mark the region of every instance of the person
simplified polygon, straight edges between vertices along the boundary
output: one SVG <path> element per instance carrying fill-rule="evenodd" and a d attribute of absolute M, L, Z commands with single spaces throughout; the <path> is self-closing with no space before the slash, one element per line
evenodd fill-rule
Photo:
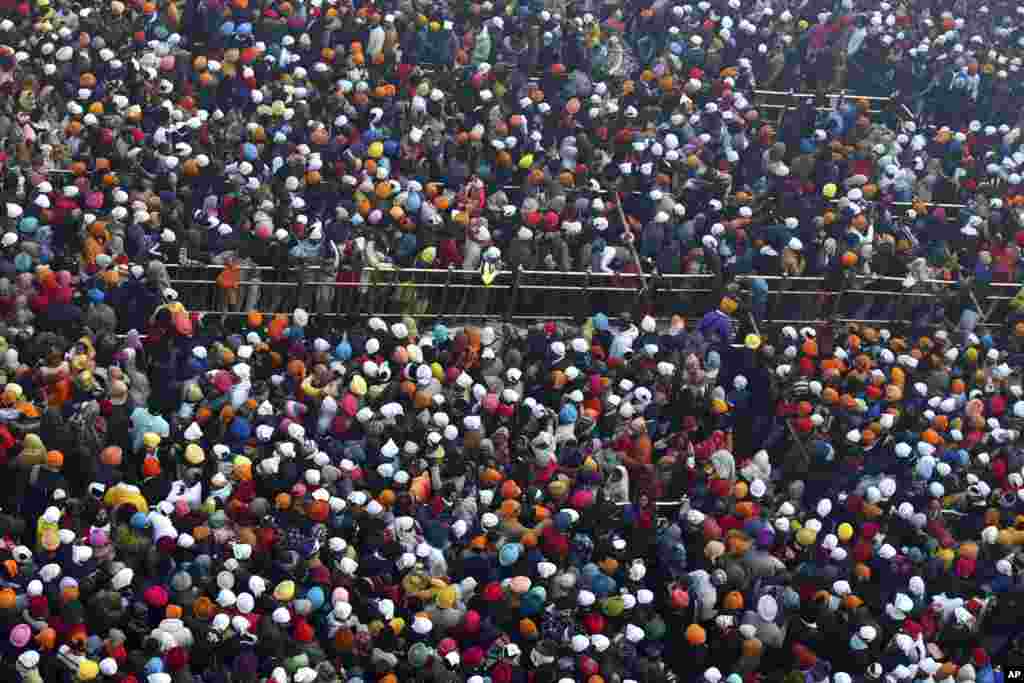
<path fill-rule="evenodd" d="M 690 5 L 310 3 L 40 2 L 0 4 L 0 449 L 7 482 L 0 520 L 0 664 L 9 680 L 154 683 L 237 680 L 282 683 L 452 681 L 751 683 L 757 681 L 987 683 L 1010 672 L 1019 647 L 1024 329 L 1016 284 L 1021 251 L 1019 13 L 1002 6 L 701 2 Z M 582 307 L 565 291 L 539 297 L 588 271 Z"/>

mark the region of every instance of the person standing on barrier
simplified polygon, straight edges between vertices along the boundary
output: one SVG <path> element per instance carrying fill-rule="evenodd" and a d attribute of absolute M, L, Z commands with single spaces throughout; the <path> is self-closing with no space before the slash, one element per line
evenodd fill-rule
<path fill-rule="evenodd" d="M 341 262 L 341 252 L 337 243 L 328 237 L 321 241 L 319 264 L 319 269 L 314 275 L 319 284 L 316 289 L 316 311 L 321 314 L 334 312 L 335 307 L 335 300 L 338 295 L 337 281 L 340 274 L 339 270 Z"/>
<path fill-rule="evenodd" d="M 354 240 L 359 260 L 361 264 L 360 272 L 362 285 L 359 289 L 361 311 L 372 312 L 379 311 L 387 299 L 387 288 L 386 283 L 391 274 L 393 267 L 391 258 L 389 254 L 389 244 L 386 236 L 382 234 L 368 233 L 359 236 Z"/>
<path fill-rule="evenodd" d="M 803 276 L 806 270 L 806 261 L 803 242 L 798 237 L 791 237 L 786 243 L 781 253 L 781 268 L 783 279 L 780 285 L 780 291 L 786 302 L 777 313 L 776 317 L 783 319 L 796 319 L 800 317 L 802 296 L 796 295 L 786 298 L 784 294 L 787 290 L 800 290 L 804 288 L 801 282 L 790 279 Z"/>
<path fill-rule="evenodd" d="M 273 237 L 273 230 L 269 222 L 256 224 L 248 230 L 240 252 L 241 279 L 248 284 L 241 287 L 240 310 L 248 312 L 258 310 L 261 296 L 261 273 L 259 268 L 260 252 L 265 249 Z"/>
<path fill-rule="evenodd" d="M 465 271 L 480 271 L 487 260 L 485 254 L 493 246 L 490 229 L 486 218 L 476 218 L 465 226 L 467 234 L 461 269 Z M 466 283 L 469 287 L 463 292 L 456 310 L 465 313 L 486 313 L 486 294 L 476 289 L 482 284 L 479 277 L 474 277 Z M 495 262 L 495 254 L 493 251 L 489 260 L 492 266 Z M 500 252 L 495 246 L 494 250 L 500 258 Z"/>
<path fill-rule="evenodd" d="M 266 275 L 266 281 L 261 286 L 260 300 L 262 304 L 262 309 L 271 312 L 279 311 L 286 298 L 285 288 L 271 283 L 282 282 L 281 278 L 283 273 L 289 273 L 289 252 L 290 234 L 285 228 L 278 227 L 257 252 L 256 261 Z"/>
<path fill-rule="evenodd" d="M 529 271 L 537 269 L 534 232 L 528 226 L 524 225 L 517 229 L 508 247 L 505 251 L 505 261 L 510 272 L 517 273 L 520 269 Z M 585 266 L 590 265 L 588 260 Z"/>
<path fill-rule="evenodd" d="M 218 309 L 223 312 L 232 312 L 237 311 L 241 303 L 241 260 L 233 253 L 224 258 L 223 269 L 217 276 L 218 298 Z"/>
<path fill-rule="evenodd" d="M 294 292 L 287 300 L 294 302 L 294 307 L 307 309 L 312 308 L 317 298 L 317 288 L 307 284 L 318 281 L 321 276 L 320 269 L 324 245 L 322 224 L 318 221 L 307 225 L 307 217 L 302 215 L 293 229 L 298 239 L 289 250 L 289 271 L 295 275 L 297 285 Z"/>

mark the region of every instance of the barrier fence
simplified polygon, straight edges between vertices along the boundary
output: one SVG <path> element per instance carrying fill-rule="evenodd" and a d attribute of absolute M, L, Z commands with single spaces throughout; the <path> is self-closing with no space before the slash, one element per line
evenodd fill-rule
<path fill-rule="evenodd" d="M 666 275 L 657 273 L 610 274 L 587 271 L 524 270 L 500 272 L 490 286 L 482 285 L 479 272 L 456 269 L 367 269 L 333 280 L 323 280 L 317 267 L 304 269 L 304 277 L 290 282 L 266 276 L 274 268 L 246 267 L 237 300 L 225 296 L 215 282 L 221 266 L 194 264 L 178 267 L 172 285 L 191 308 L 232 316 L 249 310 L 288 311 L 299 305 L 324 316 L 347 316 L 363 313 L 387 317 L 493 318 L 514 321 L 539 319 L 572 320 L 592 311 L 625 311 L 640 307 L 666 317 L 682 310 L 696 318 L 717 304 L 726 287 L 711 274 Z M 854 315 L 881 311 L 893 314 L 893 300 L 899 313 L 915 303 L 951 295 L 957 282 L 930 280 L 905 289 L 900 278 L 858 278 L 841 290 L 825 289 L 825 278 L 764 276 L 770 287 L 769 323 L 862 322 L 897 323 L 905 317 L 870 318 Z M 894 98 L 882 96 L 862 96 L 847 92 L 819 94 L 756 89 L 751 92 L 754 107 L 778 112 L 777 123 L 802 100 L 820 98 L 829 104 L 816 106 L 817 111 L 833 111 L 842 100 L 867 100 L 870 114 L 883 114 Z M 983 315 L 982 325 L 995 327 L 1001 323 L 987 322 L 1021 286 L 1015 283 L 991 283 L 975 296 Z M 968 207 L 962 204 L 925 203 L 929 207 L 943 207 L 952 213 Z M 904 105 L 897 114 L 905 120 L 914 116 Z M 912 208 L 910 201 L 889 204 L 898 209 Z M 742 283 L 753 278 L 741 275 L 731 282 Z M 521 186 L 509 185 L 504 190 L 521 190 Z M 54 168 L 51 173 L 71 173 Z"/>
<path fill-rule="evenodd" d="M 756 89 L 752 91 L 755 107 L 760 110 L 769 110 L 779 112 L 775 124 L 780 125 L 785 112 L 797 109 L 799 105 L 792 101 L 796 100 L 817 99 L 819 95 L 812 93 L 791 93 L 784 91 L 777 91 Z M 841 100 L 865 100 L 869 102 L 868 114 L 875 115 L 884 113 L 886 107 L 892 102 L 892 98 L 880 96 L 859 96 L 848 93 L 831 93 L 821 96 L 829 102 L 829 106 L 817 105 L 816 110 L 820 112 L 828 112 L 833 111 Z M 900 109 L 900 118 L 912 118 L 911 112 Z"/>
<path fill-rule="evenodd" d="M 717 305 L 725 293 L 746 301 L 749 297 L 749 281 L 760 277 L 769 284 L 767 304 L 759 322 L 766 324 L 812 324 L 838 321 L 895 324 L 908 321 L 915 306 L 970 296 L 980 310 L 982 326 L 999 327 L 1007 304 L 1022 285 L 999 281 L 982 286 L 947 280 L 924 280 L 909 286 L 899 277 L 859 276 L 846 279 L 840 288 L 829 289 L 825 278 L 816 276 L 738 276 L 726 282 L 712 274 L 662 274 L 657 272 L 612 274 L 587 271 L 529 270 L 499 271 L 490 286 L 483 284 L 479 270 L 394 268 L 345 271 L 330 280 L 316 267 L 292 270 L 293 280 L 281 280 L 280 271 L 269 267 L 243 267 L 239 290 L 222 290 L 215 280 L 222 267 L 203 263 L 173 267 L 171 285 L 190 309 L 217 314 L 244 315 L 248 311 L 289 312 L 298 306 L 326 318 L 365 315 L 384 317 L 442 318 L 456 320 L 492 319 L 516 322 L 542 319 L 575 320 L 599 311 L 612 315 L 639 311 L 666 319 L 676 314 L 696 320 Z"/>

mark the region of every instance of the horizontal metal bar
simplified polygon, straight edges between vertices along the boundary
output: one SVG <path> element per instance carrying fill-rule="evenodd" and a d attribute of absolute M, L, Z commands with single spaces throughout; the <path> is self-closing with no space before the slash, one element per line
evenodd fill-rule
<path fill-rule="evenodd" d="M 535 285 L 520 285 L 520 290 L 553 291 L 562 291 L 604 293 L 622 293 L 636 290 L 636 287 L 595 287 L 573 286 L 557 286 Z M 686 293 L 710 293 L 712 289 L 685 289 Z"/>
<path fill-rule="evenodd" d="M 568 316 L 551 316 L 519 315 L 507 316 L 496 314 L 461 314 L 457 313 L 447 314 L 426 313 L 422 314 L 404 313 L 374 313 L 358 314 L 330 312 L 311 314 L 319 317 L 348 319 L 357 318 L 364 318 L 401 319 L 405 318 L 420 319 L 456 319 L 535 322 L 540 321 L 575 321 L 576 317 Z M 227 311 L 199 310 L 190 312 L 202 316 L 223 316 L 240 317 L 249 315 L 249 311 Z M 264 315 L 290 315 L 290 312 L 258 311 Z M 608 318 L 613 322 L 620 319 L 616 318 Z M 669 321 L 668 317 L 660 320 Z"/>
<path fill-rule="evenodd" d="M 314 313 L 319 317 L 352 319 L 353 318 L 365 318 L 400 319 L 404 318 L 421 319 L 454 319 L 539 322 L 546 321 L 576 321 L 577 317 L 569 316 L 519 315 L 507 316 L 496 314 L 448 314 L 428 313 L 420 314 L 371 312 L 362 314 L 336 313 Z M 824 325 L 837 322 L 864 324 L 879 326 L 905 324 L 906 320 L 888 319 L 858 319 L 841 317 L 833 319 L 779 319 L 770 321 L 770 325 Z M 225 311 L 199 310 L 191 312 L 203 316 L 223 316 L 240 317 L 248 315 L 249 311 Z M 656 316 L 655 321 L 661 323 L 671 322 L 670 316 Z M 978 326 L 991 327 L 1002 327 L 1005 323 L 978 323 Z M 259 311 L 264 315 L 291 314 L 286 312 Z M 698 322 L 700 317 L 688 317 L 687 322 Z M 619 317 L 609 317 L 610 322 L 622 321 Z M 922 327 L 942 327 L 943 325 L 933 324 Z M 733 344 L 733 348 L 742 348 L 743 344 Z"/>
<path fill-rule="evenodd" d="M 843 98 L 847 100 L 864 100 L 886 102 L 893 100 L 888 96 L 862 96 L 847 92 L 845 93 L 829 93 L 824 95 L 824 97 L 831 98 Z M 813 93 L 799 93 L 784 91 L 760 90 L 756 89 L 751 92 L 755 95 L 770 96 L 787 96 L 797 98 L 815 98 L 820 95 Z"/>
<path fill-rule="evenodd" d="M 855 289 L 850 289 L 842 292 L 835 290 L 778 290 L 769 292 L 769 294 L 796 295 L 837 295 L 841 293 L 845 295 L 851 295 L 862 294 L 866 296 L 886 296 L 909 297 L 919 297 L 934 298 L 938 296 L 937 294 L 923 292 L 889 291 L 879 291 Z"/>
<path fill-rule="evenodd" d="M 426 268 L 379 268 L 367 267 L 360 270 L 379 273 L 392 273 L 397 272 L 404 273 L 449 274 L 465 274 L 480 275 L 478 270 L 449 269 Z M 189 268 L 220 271 L 224 269 L 224 265 L 209 263 L 193 263 L 191 264 L 164 264 L 168 269 L 185 269 Z M 242 265 L 240 271 L 270 271 L 275 272 L 281 270 L 280 267 L 255 265 L 247 266 Z M 296 272 L 303 270 L 313 272 L 322 270 L 322 266 L 316 265 L 288 268 L 289 271 Z M 351 270 L 344 270 L 341 272 L 355 272 Z M 502 273 L 510 273 L 514 271 L 502 271 Z"/>
<path fill-rule="evenodd" d="M 943 203 L 921 202 L 890 202 L 889 205 L 904 208 L 913 208 L 915 203 L 922 204 L 928 207 L 947 208 L 961 210 L 971 207 L 965 204 Z M 835 204 L 842 200 L 842 197 L 829 200 L 831 203 Z"/>
<path fill-rule="evenodd" d="M 536 270 L 521 270 L 521 276 L 540 276 L 550 278 L 579 277 L 621 279 L 635 279 L 657 277 L 669 281 L 702 280 L 711 280 L 716 276 L 706 273 L 686 274 L 634 273 L 614 273 L 579 271 Z M 401 268 L 389 269 L 378 269 L 366 268 L 366 272 L 379 275 L 390 274 L 394 277 L 426 275 L 433 274 L 476 277 L 480 275 L 478 270 Z M 732 278 L 737 281 L 765 280 L 769 282 L 787 281 L 824 282 L 826 278 L 822 276 L 798 276 L 741 274 Z M 876 276 L 856 275 L 855 278 L 861 281 L 879 281 L 902 282 L 904 278 L 892 276 Z M 960 282 L 951 280 L 927 279 L 918 281 L 918 284 L 954 285 Z M 516 276 L 516 271 L 507 270 L 496 273 L 498 278 L 512 277 Z M 277 271 L 280 269 L 264 266 L 242 268 L 246 270 Z M 215 264 L 203 264 L 200 268 L 219 271 L 223 268 Z M 1023 286 L 1015 283 L 990 283 L 998 287 L 1018 287 Z M 262 281 L 262 284 L 295 284 L 287 281 Z M 308 272 L 317 272 L 322 269 L 318 266 L 312 266 L 304 269 Z M 197 280 L 177 280 L 186 283 L 204 283 L 209 281 Z M 331 283 L 306 283 L 307 285 Z M 176 266 L 180 267 L 196 267 L 194 266 Z"/>
<path fill-rule="evenodd" d="M 333 319 L 371 318 L 394 319 L 460 320 L 529 323 L 535 324 L 541 322 L 576 322 L 577 318 L 569 316 L 553 316 L 519 315 L 507 316 L 496 314 L 415 314 L 372 312 L 357 315 L 331 312 L 314 314 L 318 316 Z M 773 325 L 788 325 L 817 326 L 835 323 L 850 323 L 863 324 L 881 327 L 893 325 L 905 324 L 906 320 L 837 318 L 828 320 L 824 319 L 782 319 L 769 321 Z M 221 316 L 240 317 L 248 315 L 249 311 L 207 311 L 192 311 L 201 316 Z M 1003 323 L 979 323 L 978 327 L 994 328 L 1003 327 Z M 668 323 L 671 319 L 667 316 L 659 316 L 654 319 L 659 323 Z M 688 324 L 699 322 L 699 318 L 685 318 Z M 922 327 L 934 328 L 945 326 L 940 324 L 931 324 Z M 614 324 L 622 319 L 613 317 L 608 319 Z M 731 344 L 733 348 L 744 348 L 743 344 Z M 275 312 L 261 311 L 265 315 L 275 315 Z"/>
<path fill-rule="evenodd" d="M 755 108 L 760 109 L 795 111 L 801 108 L 797 105 L 790 105 L 780 104 L 762 103 Z M 834 111 L 834 107 L 819 106 L 814 109 L 819 112 L 829 112 Z M 870 114 L 880 114 L 884 112 L 880 110 L 869 109 L 867 113 Z"/>
<path fill-rule="evenodd" d="M 239 281 L 239 287 L 255 285 L 259 285 L 283 287 L 299 287 L 300 283 L 293 281 L 286 282 L 252 281 Z M 217 285 L 216 280 L 176 279 L 170 279 L 171 285 Z"/>
<path fill-rule="evenodd" d="M 892 98 L 887 96 L 859 95 L 847 92 L 845 93 L 828 93 L 823 96 L 829 98 L 842 98 L 848 100 L 866 100 L 876 102 L 890 102 Z M 786 91 L 777 91 L 756 89 L 750 92 L 755 96 L 785 96 L 804 99 L 819 97 L 814 93 L 798 93 Z M 454 65 L 450 65 L 422 62 L 417 65 L 420 71 L 428 74 L 457 69 Z M 500 65 L 509 68 L 519 68 L 516 64 L 498 61 L 493 63 L 492 67 Z M 527 76 L 528 80 L 535 82 L 548 74 L 540 73 Z"/>
<path fill-rule="evenodd" d="M 688 502 L 688 498 L 676 500 L 660 500 L 653 503 L 657 508 L 674 508 L 682 506 Z M 621 501 L 614 504 L 618 507 L 626 507 L 634 503 L 627 501 Z"/>
<path fill-rule="evenodd" d="M 259 286 L 293 288 L 304 287 L 326 287 L 338 289 L 369 288 L 412 288 L 431 289 L 438 288 L 504 290 L 511 289 L 513 285 L 492 285 L 457 283 L 427 283 L 378 281 L 374 282 L 276 282 L 252 281 L 240 281 L 239 287 Z M 170 279 L 171 285 L 216 285 L 216 281 L 190 280 L 181 281 Z M 553 286 L 542 287 L 546 289 L 562 289 L 564 288 Z"/>
<path fill-rule="evenodd" d="M 389 279 L 365 282 L 313 281 L 300 282 L 296 281 L 242 280 L 238 286 L 272 286 L 290 288 L 305 286 L 318 286 L 344 288 L 385 286 L 394 287 L 415 287 L 430 288 L 439 286 L 461 288 L 493 288 L 506 289 L 514 286 L 510 284 L 493 284 L 449 282 L 440 283 L 423 280 L 412 281 L 398 280 L 394 276 Z M 564 277 L 610 279 L 629 283 L 657 278 L 668 283 L 678 282 L 682 283 L 708 281 L 715 277 L 710 274 L 687 274 L 626 273 L 616 274 L 563 271 L 523 271 L 521 275 L 547 277 L 553 275 Z M 750 281 L 760 279 L 772 282 L 791 282 L 824 283 L 826 278 L 819 276 L 776 276 L 738 275 L 732 278 L 736 281 Z M 865 284 L 884 282 L 902 283 L 904 278 L 892 276 L 855 276 L 857 282 Z M 217 285 L 216 280 L 187 279 L 171 278 L 172 285 Z M 955 281 L 943 280 L 919 280 L 914 285 L 933 285 L 948 286 L 962 284 Z M 522 287 L 552 289 L 567 289 L 573 285 L 556 283 L 541 285 L 524 285 Z M 1015 283 L 992 282 L 988 286 L 1006 289 L 1020 289 L 1023 285 Z M 927 293 L 900 291 L 896 292 L 863 290 L 870 294 L 923 295 Z M 411 270 L 399 272 L 404 276 L 432 273 L 445 273 L 445 271 L 419 271 Z M 502 271 L 497 277 L 503 279 L 515 276 L 514 271 Z M 835 293 L 831 289 L 805 293 Z M 475 271 L 471 271 L 473 275 L 478 275 Z"/>
<path fill-rule="evenodd" d="M 381 283 L 381 286 L 387 286 L 419 288 L 436 288 L 492 290 L 506 290 L 513 289 L 513 285 L 496 285 L 470 284 L 450 283 L 452 284 L 440 283 L 425 284 L 419 283 L 399 283 L 395 284 Z"/>
<path fill-rule="evenodd" d="M 773 325 L 804 325 L 808 326 L 821 325 L 826 325 L 834 323 L 850 323 L 863 324 L 882 327 L 882 326 L 907 324 L 907 320 L 885 319 L 862 319 L 846 318 L 838 317 L 840 318 L 828 319 L 801 320 L 795 319 L 774 319 L 769 322 Z M 1001 323 L 986 323 L 978 322 L 977 327 L 1001 327 L 1005 325 Z M 920 327 L 935 328 L 947 327 L 943 324 L 928 324 Z M 742 344 L 733 344 L 733 348 L 742 348 Z"/>
<path fill-rule="evenodd" d="M 435 288 L 474 289 L 484 290 L 497 289 L 501 290 L 512 289 L 513 285 L 493 285 L 458 283 L 422 283 L 378 281 L 374 282 L 355 282 L 349 283 L 327 282 L 316 283 L 241 281 L 239 287 L 260 286 L 296 288 L 301 286 L 343 288 L 422 288 L 426 289 Z M 624 282 L 621 287 L 567 285 L 557 284 L 521 284 L 519 289 L 546 291 L 581 291 L 617 293 L 636 288 Z M 837 294 L 837 291 L 825 290 L 776 290 L 770 293 L 781 293 L 795 295 Z M 190 280 L 171 280 L 171 285 L 203 285 L 216 286 L 216 281 Z M 871 292 L 871 294 L 905 296 L 936 296 L 931 294 L 898 292 Z M 706 288 L 686 288 L 681 290 L 689 293 L 713 291 Z"/>

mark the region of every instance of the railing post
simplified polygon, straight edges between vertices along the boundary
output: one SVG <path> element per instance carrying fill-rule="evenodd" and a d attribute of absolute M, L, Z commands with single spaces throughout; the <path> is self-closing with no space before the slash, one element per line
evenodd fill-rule
<path fill-rule="evenodd" d="M 519 292 L 523 270 L 522 264 L 519 264 L 514 272 L 513 281 L 508 303 L 505 314 L 505 318 L 506 322 L 511 320 L 513 313 L 517 307 Z"/>
<path fill-rule="evenodd" d="M 359 315 L 364 307 L 363 275 L 368 268 L 362 263 L 356 265 L 355 272 L 355 277 L 352 289 L 352 296 L 350 303 L 349 315 Z M 368 281 L 365 294 L 369 294 L 370 289 Z"/>
<path fill-rule="evenodd" d="M 988 309 L 982 317 L 985 322 L 994 314 L 1000 305 L 1001 301 L 996 295 L 995 293 L 990 291 L 985 301 L 986 304 L 990 304 Z"/>
<path fill-rule="evenodd" d="M 449 264 L 447 268 L 445 286 L 442 290 L 439 310 L 437 314 L 440 319 L 447 311 L 448 299 L 454 273 L 454 265 Z"/>
<path fill-rule="evenodd" d="M 393 309 L 396 312 L 401 312 L 402 307 L 401 300 L 402 289 L 401 286 L 401 267 L 394 265 L 391 277 L 391 281 L 390 292 L 385 292 L 387 301 L 389 302 L 386 312 L 391 313 Z"/>
<path fill-rule="evenodd" d="M 840 287 L 839 291 L 837 291 L 834 301 L 832 303 L 832 313 L 830 317 L 832 319 L 839 317 L 841 314 L 841 303 L 844 295 L 850 284 L 848 278 L 843 278 Z"/>
<path fill-rule="evenodd" d="M 977 309 L 979 318 L 981 319 L 982 323 L 988 323 L 988 314 L 978 299 L 976 293 L 975 288 L 976 281 L 972 278 L 965 282 L 970 299 Z"/>
<path fill-rule="evenodd" d="M 648 308 L 650 309 L 647 314 L 657 317 L 657 306 L 656 306 L 658 291 L 658 285 L 660 273 L 656 266 L 646 277 L 649 278 L 645 284 L 646 291 L 644 294 Z"/>
<path fill-rule="evenodd" d="M 589 317 L 594 311 L 590 290 L 592 283 L 593 270 L 592 266 L 588 266 L 585 273 L 585 277 L 583 287 L 583 293 L 585 300 L 585 305 L 584 309 Z"/>
<path fill-rule="evenodd" d="M 226 304 L 223 308 L 221 305 L 219 289 L 217 282 L 217 277 L 221 271 L 217 270 L 213 275 L 213 279 L 206 287 L 206 297 L 209 304 L 210 310 L 222 312 L 226 311 Z M 199 277 L 202 278 L 201 274 Z"/>
<path fill-rule="evenodd" d="M 340 280 L 336 280 L 336 285 L 337 289 L 335 294 L 334 309 L 339 315 L 343 317 L 349 314 L 355 296 L 354 287 L 348 286 L 352 284 L 350 276 L 343 276 Z M 352 267 L 347 269 L 349 272 L 353 271 Z"/>

